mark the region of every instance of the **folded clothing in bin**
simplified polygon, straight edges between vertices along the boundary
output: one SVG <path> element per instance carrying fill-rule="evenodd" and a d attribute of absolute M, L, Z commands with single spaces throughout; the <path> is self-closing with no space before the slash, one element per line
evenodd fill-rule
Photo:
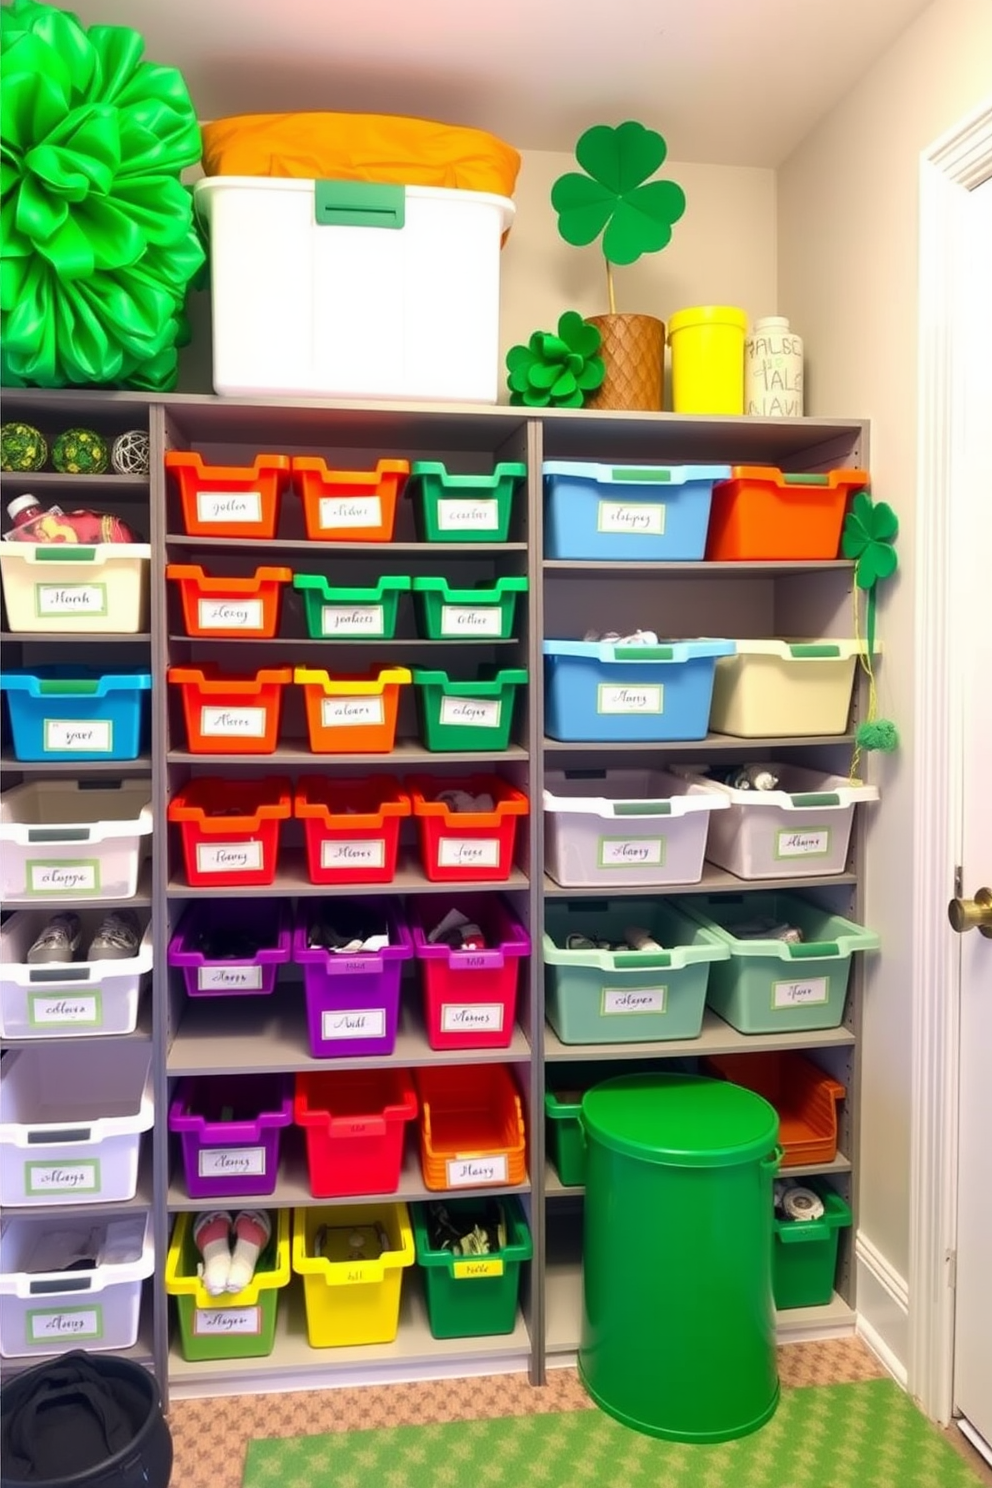
<path fill-rule="evenodd" d="M 56 664 L 0 671 L 0 690 L 7 692 L 14 756 L 23 761 L 64 760 L 68 762 L 134 760 L 143 746 L 147 713 L 147 695 L 151 688 L 151 674 L 143 671 L 102 672 L 89 666 Z"/>
<path fill-rule="evenodd" d="M 780 1116 L 779 1143 L 783 1150 L 782 1168 L 833 1161 L 837 1154 L 838 1136 L 837 1106 L 846 1096 L 845 1087 L 805 1056 L 793 1051 L 768 1051 L 741 1055 L 712 1055 L 704 1059 L 705 1071 L 752 1090 L 764 1097 Z"/>
<path fill-rule="evenodd" d="M 652 742 L 704 738 L 708 730 L 716 661 L 734 654 L 736 642 L 718 639 L 667 641 L 654 645 L 613 640 L 580 641 L 556 639 L 543 641 L 545 664 L 546 731 L 550 737 L 564 741 L 599 742 Z"/>
<path fill-rule="evenodd" d="M 188 996 L 270 995 L 274 990 L 278 966 L 289 962 L 291 946 L 291 914 L 288 900 L 221 899 L 210 902 L 198 901 L 188 907 L 168 945 L 168 964 L 182 968 Z"/>

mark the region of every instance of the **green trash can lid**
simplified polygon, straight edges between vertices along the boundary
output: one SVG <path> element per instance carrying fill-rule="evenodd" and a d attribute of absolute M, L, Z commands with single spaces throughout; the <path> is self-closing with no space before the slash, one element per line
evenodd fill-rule
<path fill-rule="evenodd" d="M 682 1074 L 641 1074 L 613 1078 L 585 1092 L 580 1116 L 587 1135 L 616 1152 L 662 1165 L 702 1168 L 729 1166 L 768 1157 L 778 1142 L 779 1120 L 776 1110 L 758 1094 L 725 1081 Z"/>

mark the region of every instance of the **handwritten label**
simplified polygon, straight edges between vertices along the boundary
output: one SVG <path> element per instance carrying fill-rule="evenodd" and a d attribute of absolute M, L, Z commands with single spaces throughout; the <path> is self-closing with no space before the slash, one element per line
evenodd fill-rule
<path fill-rule="evenodd" d="M 808 979 L 804 981 L 773 982 L 772 1010 L 794 1008 L 799 1006 L 822 1005 L 829 1001 L 829 977 Z"/>
<path fill-rule="evenodd" d="M 198 1152 L 198 1175 L 202 1178 L 230 1178 L 248 1176 L 266 1176 L 266 1149 L 262 1146 L 234 1148 L 204 1148 Z"/>
<path fill-rule="evenodd" d="M 446 1161 L 446 1186 L 450 1188 L 482 1186 L 493 1184 L 504 1184 L 508 1182 L 508 1160 L 506 1154 L 495 1155 L 466 1159 L 450 1159 Z"/>
<path fill-rule="evenodd" d="M 261 491 L 217 491 L 213 492 L 197 491 L 196 496 L 197 519 L 201 522 L 260 523 L 262 519 Z"/>
<path fill-rule="evenodd" d="M 262 1311 L 260 1306 L 247 1307 L 209 1308 L 194 1308 L 193 1336 L 222 1336 L 226 1335 L 257 1336 L 262 1332 Z"/>
<path fill-rule="evenodd" d="M 480 1257 L 467 1260 L 457 1260 L 452 1262 L 452 1273 L 454 1279 L 476 1279 L 488 1277 L 498 1277 L 504 1275 L 504 1263 L 501 1259 Z"/>
<path fill-rule="evenodd" d="M 35 860 L 30 860 L 25 864 L 27 891 L 30 895 L 79 894 L 99 894 L 101 886 L 100 865 L 99 860 L 65 861 L 58 862 Z"/>
<path fill-rule="evenodd" d="M 631 504 L 602 500 L 598 503 L 597 530 L 604 533 L 647 535 L 665 535 L 666 509 L 665 504 L 643 503 Z"/>
<path fill-rule="evenodd" d="M 380 527 L 383 521 L 381 499 L 376 496 L 362 498 L 350 497 L 324 497 L 319 499 L 319 525 L 321 529 L 359 529 Z"/>
<path fill-rule="evenodd" d="M 632 868 L 646 866 L 663 866 L 666 858 L 667 838 L 640 838 L 634 839 L 599 837 L 598 842 L 598 866 L 602 868 Z"/>
<path fill-rule="evenodd" d="M 597 689 L 597 713 L 607 715 L 624 714 L 661 715 L 664 710 L 664 689 L 662 685 L 629 686 L 600 684 Z"/>
<path fill-rule="evenodd" d="M 446 636 L 500 636 L 502 631 L 502 614 L 500 606 L 465 606 L 444 604 L 441 608 L 441 635 Z"/>
<path fill-rule="evenodd" d="M 206 737 L 233 737 L 264 738 L 266 731 L 266 709 L 261 707 L 244 707 L 236 708 L 212 706 L 202 706 L 199 731 Z"/>
<path fill-rule="evenodd" d="M 73 1160 L 57 1163 L 29 1162 L 25 1164 L 25 1191 L 30 1196 L 58 1194 L 98 1194 L 101 1190 L 100 1160 Z"/>
<path fill-rule="evenodd" d="M 386 844 L 384 839 L 348 840 L 331 839 L 321 842 L 320 862 L 322 868 L 346 870 L 356 868 L 371 868 L 377 869 L 385 867 Z"/>
<path fill-rule="evenodd" d="M 498 868 L 500 856 L 500 843 L 498 839 L 463 839 L 451 837 L 442 837 L 439 842 L 438 855 L 439 866 L 446 867 Z"/>
<path fill-rule="evenodd" d="M 263 605 L 261 599 L 223 600 L 199 599 L 198 604 L 198 624 L 200 629 L 236 629 L 250 631 L 260 631 L 263 627 Z"/>
<path fill-rule="evenodd" d="M 261 841 L 246 841 L 238 843 L 197 843 L 196 848 L 197 870 L 202 873 L 225 873 L 235 871 L 257 871 L 263 868 L 263 847 Z"/>
<path fill-rule="evenodd" d="M 239 965 L 237 966 L 202 966 L 197 969 L 197 989 L 203 991 L 244 991 L 261 990 L 263 970 L 262 965 Z"/>
<path fill-rule="evenodd" d="M 343 634 L 354 635 L 382 636 L 385 632 L 384 605 L 322 605 L 321 610 L 321 635 Z"/>
<path fill-rule="evenodd" d="M 497 531 L 500 525 L 498 500 L 494 499 L 445 499 L 437 501 L 437 524 L 440 531 L 472 530 L 477 531 Z"/>
<path fill-rule="evenodd" d="M 35 1344 L 64 1339 L 100 1339 L 103 1335 L 103 1309 L 98 1305 L 82 1308 L 64 1308 L 56 1310 L 30 1309 L 26 1315 L 26 1332 L 28 1341 Z"/>
<path fill-rule="evenodd" d="M 45 1027 L 63 1025 L 101 1027 L 103 1022 L 101 993 L 95 992 L 83 994 L 73 993 L 44 993 L 28 991 L 28 1020 L 31 1027 Z"/>
<path fill-rule="evenodd" d="M 348 1010 L 321 1013 L 321 1038 L 330 1041 L 358 1039 L 384 1038 L 386 1033 L 386 1010 L 383 1008 Z"/>
<path fill-rule="evenodd" d="M 440 1024 L 442 1033 L 502 1032 L 504 1024 L 504 1006 L 498 1003 L 489 1004 L 480 1003 L 471 1005 L 449 1004 L 442 1004 Z"/>
<path fill-rule="evenodd" d="M 441 725 L 451 724 L 470 727 L 499 728 L 502 704 L 500 700 L 487 700 L 453 697 L 441 697 L 440 720 Z"/>
<path fill-rule="evenodd" d="M 72 616 L 76 615 L 99 616 L 108 614 L 107 586 L 103 583 L 86 583 L 46 584 L 35 584 L 35 610 L 38 617 Z"/>
<path fill-rule="evenodd" d="M 385 707 L 383 695 L 379 694 L 366 697 L 327 698 L 321 699 L 321 723 L 324 728 L 358 726 L 381 725 L 385 724 Z"/>
<path fill-rule="evenodd" d="M 49 752 L 67 752 L 74 751 L 94 753 L 110 753 L 113 749 L 113 720 L 82 721 L 59 719 L 43 719 L 44 751 Z"/>
<path fill-rule="evenodd" d="M 829 855 L 831 833 L 829 828 L 800 831 L 781 830 L 776 834 L 775 859 L 785 859 L 799 857 L 821 857 Z"/>
<path fill-rule="evenodd" d="M 640 988 L 634 989 L 602 988 L 601 1015 L 606 1016 L 653 1013 L 651 1014 L 665 1014 L 667 1007 L 667 985 L 655 988 Z"/>

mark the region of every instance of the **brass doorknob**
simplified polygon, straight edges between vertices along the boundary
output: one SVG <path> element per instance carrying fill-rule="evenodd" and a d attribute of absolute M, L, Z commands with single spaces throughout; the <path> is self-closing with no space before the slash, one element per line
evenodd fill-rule
<path fill-rule="evenodd" d="M 959 934 L 977 927 L 983 936 L 992 939 L 992 889 L 985 887 L 977 889 L 974 899 L 955 898 L 950 901 L 948 908 L 948 914 L 951 926 Z"/>

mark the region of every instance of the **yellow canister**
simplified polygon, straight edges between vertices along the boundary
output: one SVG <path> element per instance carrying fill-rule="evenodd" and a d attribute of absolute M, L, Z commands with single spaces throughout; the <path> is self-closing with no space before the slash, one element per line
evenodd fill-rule
<path fill-rule="evenodd" d="M 733 306 L 701 306 L 681 310 L 670 317 L 668 331 L 671 350 L 673 412 L 691 414 L 744 414 L 744 347 L 748 321 L 746 312 Z"/>

